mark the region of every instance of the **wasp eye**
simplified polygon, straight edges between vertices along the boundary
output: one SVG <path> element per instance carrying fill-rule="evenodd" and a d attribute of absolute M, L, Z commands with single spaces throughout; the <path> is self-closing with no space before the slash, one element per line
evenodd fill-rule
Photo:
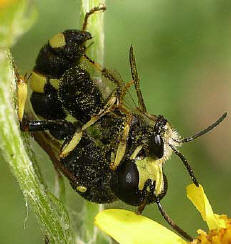
<path fill-rule="evenodd" d="M 138 205 L 140 201 L 140 197 L 138 191 L 139 177 L 139 173 L 136 166 L 134 162 L 134 160 L 128 160 L 128 159 L 122 162 L 121 163 L 121 164 L 115 172 L 112 178 L 111 185 L 111 187 L 116 196 L 121 200 L 129 204 L 134 205 Z"/>
<path fill-rule="evenodd" d="M 149 152 L 150 156 L 158 158 L 162 158 L 164 154 L 164 143 L 162 137 L 158 134 L 153 136 L 152 136 L 149 143 Z"/>
<path fill-rule="evenodd" d="M 138 184 L 139 180 L 139 176 L 138 171 L 136 165 L 132 161 L 128 160 L 127 160 L 118 168 L 117 172 L 118 180 L 118 184 L 121 190 L 122 188 L 124 191 L 137 189 Z"/>

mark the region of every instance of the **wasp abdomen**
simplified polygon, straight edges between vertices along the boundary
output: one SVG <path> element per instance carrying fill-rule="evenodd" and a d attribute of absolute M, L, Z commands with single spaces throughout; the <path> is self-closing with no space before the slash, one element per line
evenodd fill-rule
<path fill-rule="evenodd" d="M 65 158 L 61 159 L 61 162 L 65 167 L 73 176 L 77 180 L 71 180 L 71 185 L 81 196 L 90 201 L 100 203 L 106 203 L 111 202 L 116 199 L 115 195 L 112 192 L 110 187 L 111 171 L 108 164 L 109 160 L 106 155 L 107 155 L 106 151 L 102 148 L 97 146 L 93 139 L 86 135 L 84 135 L 80 142 L 74 150 Z"/>
<path fill-rule="evenodd" d="M 66 113 L 63 108 L 62 103 L 58 96 L 58 92 L 60 84 L 60 79 L 66 70 L 79 63 L 80 59 L 84 53 L 85 49 L 84 42 L 89 39 L 91 39 L 91 35 L 89 32 L 76 30 L 67 30 L 53 36 L 44 47 L 42 47 L 37 57 L 36 64 L 30 77 L 30 85 L 33 92 L 31 96 L 31 103 L 34 110 L 36 114 L 46 119 L 62 119 L 66 118 Z"/>
<path fill-rule="evenodd" d="M 64 111 L 62 107 L 62 105 L 58 98 L 57 92 L 54 87 L 53 88 L 50 84 L 46 84 L 43 93 L 33 92 L 30 99 L 31 103 L 36 114 L 46 119 L 54 119 L 52 120 L 59 119 L 63 119 L 66 117 L 66 113 Z"/>

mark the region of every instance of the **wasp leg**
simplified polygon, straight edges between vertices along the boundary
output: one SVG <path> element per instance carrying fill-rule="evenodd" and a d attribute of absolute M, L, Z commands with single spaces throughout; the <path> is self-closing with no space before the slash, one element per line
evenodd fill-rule
<path fill-rule="evenodd" d="M 17 96 L 17 113 L 19 121 L 21 122 L 23 118 L 24 114 L 25 106 L 27 98 L 27 81 L 29 78 L 26 73 L 24 77 L 20 75 L 14 62 L 15 61 L 11 61 L 13 62 L 14 71 L 16 80 Z"/>
<path fill-rule="evenodd" d="M 61 140 L 73 135 L 75 131 L 76 130 L 74 125 L 72 123 L 65 120 L 35 120 L 31 121 L 27 120 L 24 119 L 20 124 L 21 130 L 24 131 L 28 131 L 32 132 L 49 130 L 52 135 L 57 139 Z"/>
<path fill-rule="evenodd" d="M 140 206 L 138 206 L 138 208 L 136 212 L 136 214 L 141 215 L 147 204 L 147 200 L 145 198 L 144 200 Z"/>
<path fill-rule="evenodd" d="M 111 81 L 115 84 L 116 84 L 120 91 L 122 90 L 122 85 L 121 81 L 116 78 L 109 70 L 103 67 L 98 63 L 93 60 L 85 54 L 82 56 L 99 71 L 103 76 Z"/>
<path fill-rule="evenodd" d="M 187 170 L 194 184 L 198 187 L 199 187 L 199 183 L 196 177 L 195 176 L 193 171 L 191 167 L 182 153 L 179 152 L 173 145 L 169 144 L 169 145 L 176 155 L 180 158 Z"/>
<path fill-rule="evenodd" d="M 123 132 L 121 136 L 120 140 L 116 153 L 115 160 L 110 165 L 111 170 L 115 171 L 119 165 L 125 154 L 129 132 L 132 119 L 133 118 L 131 114 L 129 114 L 128 116 L 127 114 L 127 119 L 124 126 Z"/>
<path fill-rule="evenodd" d="M 106 6 L 102 5 L 103 6 L 98 6 L 93 8 L 88 12 L 85 14 L 84 20 L 82 28 L 82 31 L 86 31 L 88 22 L 88 18 L 93 14 L 98 11 L 104 11 L 106 10 Z"/>
<path fill-rule="evenodd" d="M 160 204 L 160 200 L 157 196 L 156 199 L 156 203 L 161 214 L 170 226 L 178 233 L 187 240 L 191 242 L 193 241 L 193 238 L 179 227 L 179 226 L 175 224 L 173 220 L 169 217 L 162 207 L 161 202 Z"/>
<path fill-rule="evenodd" d="M 28 77 L 26 73 L 24 77 L 19 74 L 15 66 L 15 73 L 17 85 L 17 112 L 19 121 L 21 122 L 23 118 L 24 114 L 25 106 L 27 98 L 28 91 L 27 82 L 30 77 L 30 74 Z"/>
<path fill-rule="evenodd" d="M 17 90 L 18 112 L 18 117 L 19 121 L 22 121 L 24 115 L 25 105 L 27 98 L 27 84 L 25 80 L 21 77 L 17 80 Z"/>
<path fill-rule="evenodd" d="M 91 117 L 91 119 L 85 124 L 83 126 L 81 129 L 82 130 L 76 131 L 76 132 L 73 136 L 70 142 L 64 146 L 61 152 L 60 157 L 63 158 L 67 156 L 78 144 L 80 141 L 84 130 L 85 130 L 95 123 L 96 122 L 103 116 L 109 112 L 110 112 L 114 109 L 113 108 L 117 101 L 117 95 L 114 93 L 112 93 L 103 109 L 100 110 L 99 113 Z"/>

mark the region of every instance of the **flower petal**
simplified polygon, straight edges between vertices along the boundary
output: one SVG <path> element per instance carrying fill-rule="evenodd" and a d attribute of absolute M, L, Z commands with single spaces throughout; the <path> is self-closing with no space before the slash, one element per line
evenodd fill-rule
<path fill-rule="evenodd" d="M 184 244 L 188 243 L 179 236 L 165 227 L 150 219 L 141 215 L 138 215 L 133 212 L 125 210 L 119 209 L 107 209 L 97 214 L 95 218 L 95 223 L 101 230 L 105 232 L 121 244 L 138 244 L 142 243 L 149 244 L 155 244 L 159 243 L 164 244 Z"/>
<path fill-rule="evenodd" d="M 214 214 L 211 206 L 205 194 L 202 186 L 201 185 L 198 187 L 193 184 L 191 184 L 187 186 L 187 196 L 191 201 L 200 213 L 203 219 L 207 224 L 210 230 L 215 229 L 225 228 L 226 226 L 225 222 L 221 217 L 220 219 L 219 215 Z"/>

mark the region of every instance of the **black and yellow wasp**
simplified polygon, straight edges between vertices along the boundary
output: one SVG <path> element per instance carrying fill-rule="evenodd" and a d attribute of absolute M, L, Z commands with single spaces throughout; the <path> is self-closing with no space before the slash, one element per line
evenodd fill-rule
<path fill-rule="evenodd" d="M 32 72 L 26 79 L 32 91 L 30 99 L 34 112 L 42 120 L 29 120 L 24 115 L 24 106 L 26 98 L 26 89 L 25 80 L 18 83 L 19 118 L 22 131 L 46 131 L 62 145 L 56 167 L 69 179 L 71 185 L 81 196 L 90 201 L 98 203 L 109 203 L 117 199 L 131 205 L 138 206 L 138 212 L 141 213 L 146 204 L 156 203 L 161 213 L 168 223 L 186 239 L 193 240 L 190 236 L 174 223 L 161 207 L 160 200 L 165 196 L 167 189 L 167 179 L 163 172 L 163 165 L 173 152 L 179 157 L 185 166 L 194 184 L 200 186 L 192 170 L 185 157 L 176 149 L 185 142 L 189 142 L 206 133 L 215 127 L 226 117 L 226 113 L 206 129 L 189 138 L 181 138 L 176 131 L 162 115 L 153 115 L 148 113 L 141 93 L 133 48 L 130 48 L 129 57 L 132 81 L 127 83 L 121 82 L 112 72 L 96 63 L 86 55 L 86 41 L 92 38 L 91 34 L 86 31 L 88 17 L 95 12 L 105 10 L 105 7 L 96 7 L 86 14 L 82 30 L 67 30 L 52 37 L 45 46 L 41 48 Z M 82 64 L 83 60 L 100 72 L 103 78 L 108 80 L 115 85 L 106 98 L 99 86 Z M 138 106 L 132 110 L 125 105 L 124 98 L 129 88 L 134 84 L 138 100 Z M 47 150 L 46 145 L 43 150 Z"/>

